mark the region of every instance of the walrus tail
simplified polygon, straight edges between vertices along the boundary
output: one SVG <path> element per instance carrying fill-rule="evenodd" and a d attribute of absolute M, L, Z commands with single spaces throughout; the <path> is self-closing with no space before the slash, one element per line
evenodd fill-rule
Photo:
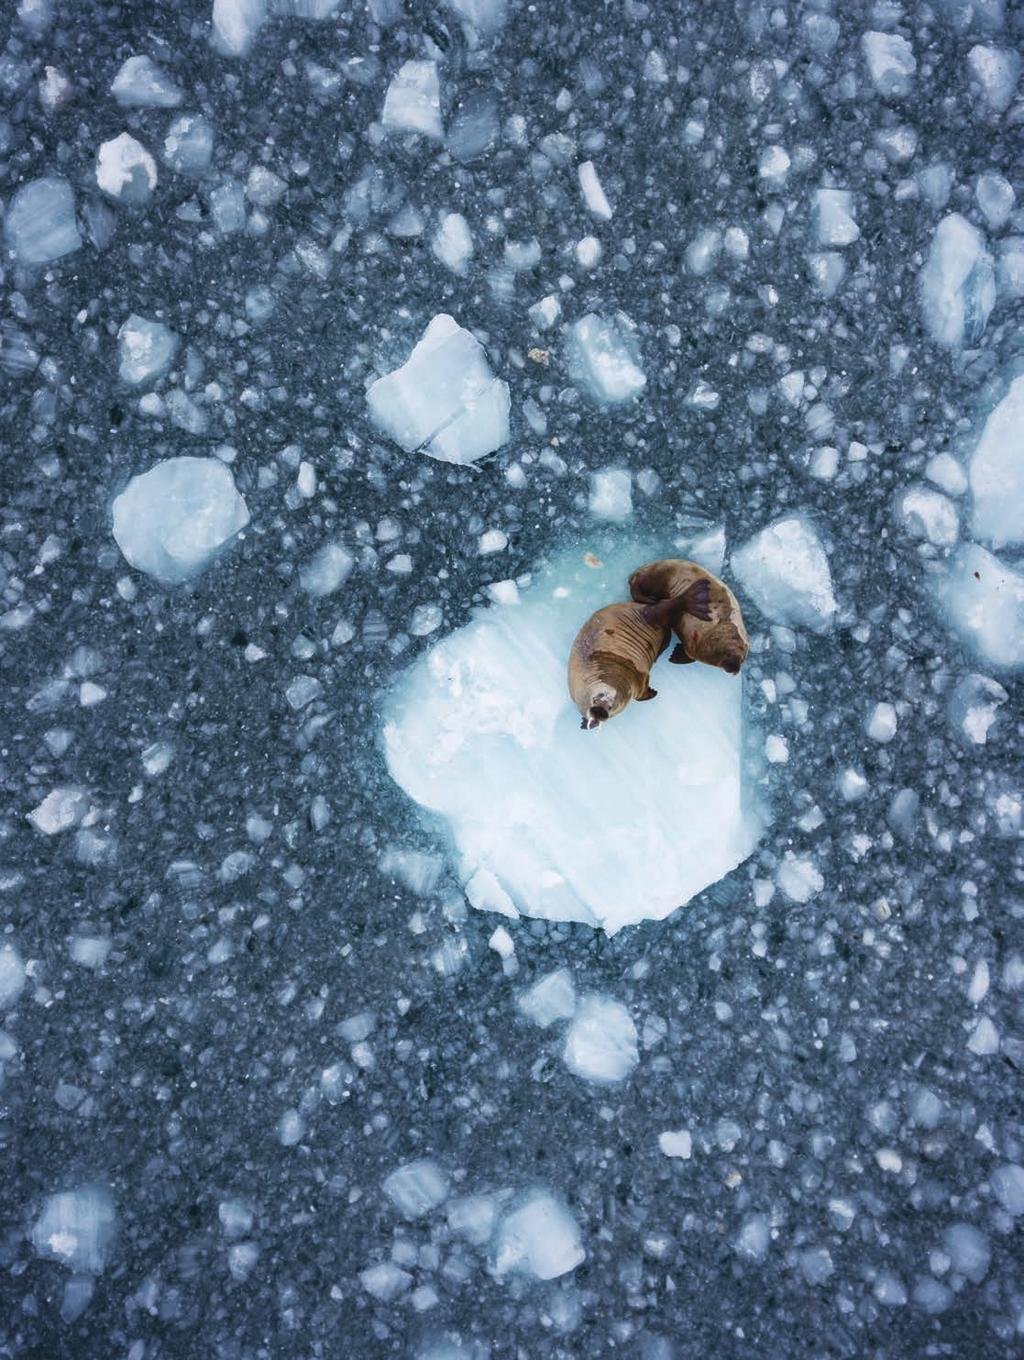
<path fill-rule="evenodd" d="M 705 621 L 710 621 L 711 617 L 709 580 L 703 578 L 695 582 L 680 596 L 668 598 L 655 604 L 648 604 L 643 611 L 644 621 L 654 626 L 674 628 L 685 613 Z"/>

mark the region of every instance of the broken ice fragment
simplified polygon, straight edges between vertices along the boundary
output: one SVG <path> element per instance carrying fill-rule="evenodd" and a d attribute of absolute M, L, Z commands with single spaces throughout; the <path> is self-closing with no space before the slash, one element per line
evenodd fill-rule
<path fill-rule="evenodd" d="M 1013 187 L 1005 177 L 995 172 L 990 171 L 979 176 L 975 188 L 975 197 L 990 228 L 997 231 L 1005 224 L 1013 208 L 1016 196 Z"/>
<path fill-rule="evenodd" d="M 977 342 L 983 333 L 996 298 L 994 265 L 981 232 L 958 213 L 951 213 L 940 222 L 935 231 L 928 255 L 919 277 L 922 315 L 926 330 L 937 343 L 953 348 Z"/>
<path fill-rule="evenodd" d="M 629 517 L 632 511 L 631 474 L 628 469 L 614 468 L 607 468 L 592 474 L 589 507 L 591 514 L 600 519 L 613 520 L 622 520 Z"/>
<path fill-rule="evenodd" d="M 547 1191 L 539 1190 L 528 1193 L 522 1202 L 502 1219 L 496 1234 L 493 1257 L 493 1271 L 499 1278 L 511 1272 L 527 1274 L 541 1280 L 551 1280 L 574 1270 L 586 1257 L 576 1220 L 564 1204 Z"/>
<path fill-rule="evenodd" d="M 829 632 L 836 609 L 828 558 L 810 522 L 801 515 L 780 518 L 756 535 L 732 554 L 731 566 L 745 592 L 765 616 L 776 622 L 809 628 L 816 633 Z"/>
<path fill-rule="evenodd" d="M 966 543 L 958 549 L 933 579 L 933 593 L 948 622 L 966 648 L 991 667 L 1014 669 L 1024 666 L 1024 578 L 982 547 Z"/>
<path fill-rule="evenodd" d="M 959 516 L 953 503 L 939 492 L 920 485 L 912 485 L 899 495 L 898 504 L 899 513 L 908 531 L 916 537 L 924 538 L 936 546 L 948 547 L 953 545 L 959 537 Z"/>
<path fill-rule="evenodd" d="M 505 22 L 507 0 L 446 0 L 447 5 L 482 36 L 489 36 L 497 32 Z"/>
<path fill-rule="evenodd" d="M 575 1011 L 576 1003 L 575 989 L 571 975 L 567 969 L 562 968 L 546 974 L 520 995 L 517 1001 L 518 1008 L 527 1019 L 542 1028 L 546 1028 L 557 1021 L 571 1018 Z"/>
<path fill-rule="evenodd" d="M 406 61 L 390 82 L 385 97 L 382 119 L 385 128 L 398 133 L 418 133 L 439 140 L 443 138 L 440 104 L 440 89 L 436 62 L 427 60 Z"/>
<path fill-rule="evenodd" d="M 1024 1216 L 1024 1166 L 1012 1163 L 1005 1163 L 997 1168 L 990 1176 L 990 1183 L 996 1198 L 1009 1215 L 1015 1217 Z"/>
<path fill-rule="evenodd" d="M 635 1025 L 627 1009 L 619 1001 L 597 994 L 581 997 L 566 1037 L 563 1058 L 569 1070 L 583 1079 L 597 1083 L 614 1084 L 624 1080 L 636 1066 L 639 1060 Z"/>
<path fill-rule="evenodd" d="M 997 548 L 1024 543 L 1024 376 L 1018 376 L 1012 383 L 1007 393 L 990 414 L 971 460 L 969 474 L 973 501 L 972 526 L 974 533 Z"/>
<path fill-rule="evenodd" d="M 118 330 L 119 376 L 122 382 L 132 385 L 140 385 L 150 382 L 168 369 L 177 350 L 180 339 L 165 325 L 132 313 Z"/>
<path fill-rule="evenodd" d="M 330 542 L 321 547 L 300 572 L 300 583 L 305 591 L 316 598 L 323 598 L 339 589 L 351 573 L 354 563 L 352 555 L 341 544 Z"/>
<path fill-rule="evenodd" d="M 146 203 L 157 183 L 157 169 L 153 156 L 134 138 L 125 131 L 117 137 L 101 144 L 96 161 L 96 181 L 101 190 L 119 201 L 135 205 Z"/>
<path fill-rule="evenodd" d="M 203 115 L 183 115 L 170 122 L 163 146 L 163 160 L 176 172 L 192 176 L 201 176 L 209 167 L 212 156 L 214 140 L 213 128 Z"/>
<path fill-rule="evenodd" d="M 39 831 L 47 835 L 54 835 L 78 825 L 89 810 L 89 796 L 86 790 L 76 786 L 60 786 L 52 790 L 27 817 Z"/>
<path fill-rule="evenodd" d="M 51 1195 L 45 1200 L 41 1212 L 32 1229 L 33 1245 L 40 1256 L 61 1261 L 76 1271 L 96 1275 L 104 1269 L 114 1230 L 115 1218 L 113 1202 L 109 1189 L 100 1185 L 87 1185 L 75 1190 Z"/>
<path fill-rule="evenodd" d="M 20 952 L 11 944 L 0 945 L 0 1014 L 14 1006 L 19 998 L 25 985 L 26 971 Z"/>
<path fill-rule="evenodd" d="M 878 93 L 886 97 L 898 97 L 909 93 L 916 68 L 916 61 L 911 43 L 899 35 L 869 30 L 862 36 L 861 44 L 871 79 Z"/>
<path fill-rule="evenodd" d="M 267 0 L 214 0 L 212 13 L 213 45 L 225 55 L 242 56 L 249 51 L 267 15 Z"/>
<path fill-rule="evenodd" d="M 237 489 L 231 472 L 219 459 L 185 456 L 162 461 L 145 473 L 134 477 L 113 503 L 113 535 L 128 563 L 168 585 L 186 581 L 202 572 L 250 521 L 247 505 Z"/>
<path fill-rule="evenodd" d="M 125 107 L 151 107 L 168 108 L 177 107 L 182 101 L 182 92 L 175 82 L 146 55 L 129 57 L 118 72 L 110 89 L 118 103 Z"/>
<path fill-rule="evenodd" d="M 595 216 L 602 220 L 610 220 L 613 212 L 599 179 L 593 162 L 588 160 L 580 164 L 578 171 L 579 181 L 586 205 Z"/>
<path fill-rule="evenodd" d="M 960 679 L 951 694 L 948 705 L 949 718 L 955 731 L 967 744 L 982 745 L 986 744 L 989 732 L 997 719 L 999 709 L 1009 697 L 1003 686 L 989 677 L 975 673 L 970 673 Z"/>
<path fill-rule="evenodd" d="M 79 249 L 83 243 L 75 219 L 75 207 L 73 191 L 67 180 L 59 176 L 46 176 L 22 186 L 14 195 L 4 221 L 5 233 L 8 245 L 23 264 L 39 264 L 60 258 Z"/>
<path fill-rule="evenodd" d="M 407 452 L 419 449 L 440 461 L 466 465 L 494 451 L 509 440 L 509 385 L 493 376 L 482 346 L 469 331 L 462 328 L 446 313 L 434 317 L 404 365 L 372 383 L 366 395 L 372 421 Z"/>
<path fill-rule="evenodd" d="M 382 1262 L 360 1271 L 359 1278 L 361 1283 L 366 1291 L 382 1302 L 391 1302 L 406 1290 L 412 1282 L 412 1276 L 391 1262 Z"/>
<path fill-rule="evenodd" d="M 467 221 L 460 213 L 447 213 L 442 217 L 432 242 L 432 249 L 435 256 L 455 273 L 463 273 L 469 260 L 473 253 L 473 241 Z"/>
<path fill-rule="evenodd" d="M 860 239 L 860 230 L 852 214 L 852 195 L 848 190 L 830 189 L 819 189 L 814 197 L 816 228 L 819 244 L 828 247 L 844 247 Z"/>
<path fill-rule="evenodd" d="M 1013 100 L 1021 69 L 1021 54 L 1012 48 L 1000 48 L 979 44 L 970 49 L 967 59 L 970 73 L 980 86 L 984 96 L 991 109 L 997 112 L 1004 112 Z"/>
<path fill-rule="evenodd" d="M 776 878 L 779 887 L 788 899 L 799 904 L 805 904 L 824 887 L 824 879 L 812 860 L 794 856 L 791 852 L 787 852 L 777 871 Z"/>
<path fill-rule="evenodd" d="M 384 1191 L 403 1217 L 412 1219 L 424 1216 L 443 1202 L 448 1193 L 448 1180 L 435 1162 L 429 1159 L 419 1159 L 403 1165 L 390 1174 L 383 1183 Z"/>
<path fill-rule="evenodd" d="M 629 321 L 621 312 L 610 320 L 590 312 L 566 329 L 567 355 L 573 380 L 596 404 L 613 404 L 626 401 L 636 396 L 646 385 L 646 377 L 639 365 L 639 356 Z"/>

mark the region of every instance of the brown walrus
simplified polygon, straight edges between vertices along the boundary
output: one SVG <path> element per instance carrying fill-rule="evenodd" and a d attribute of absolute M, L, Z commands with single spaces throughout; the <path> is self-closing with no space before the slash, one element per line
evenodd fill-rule
<path fill-rule="evenodd" d="M 622 711 L 632 700 L 645 701 L 657 696 L 649 683 L 650 670 L 667 645 L 670 630 L 688 612 L 699 618 L 710 618 L 708 583 L 701 579 L 683 594 L 651 604 L 619 603 L 600 609 L 583 625 L 571 649 L 568 671 L 569 691 L 582 716 L 581 727 L 590 731 Z"/>
<path fill-rule="evenodd" d="M 681 664 L 698 661 L 720 668 L 731 674 L 738 673 L 749 652 L 749 641 L 738 602 L 729 588 L 720 580 L 693 562 L 677 559 L 662 559 L 643 566 L 632 574 L 629 581 L 630 592 L 634 601 L 654 606 L 678 598 L 684 598 L 697 582 L 707 582 L 709 589 L 710 614 L 702 617 L 682 613 L 673 627 L 679 642 L 669 657 L 670 663 Z"/>

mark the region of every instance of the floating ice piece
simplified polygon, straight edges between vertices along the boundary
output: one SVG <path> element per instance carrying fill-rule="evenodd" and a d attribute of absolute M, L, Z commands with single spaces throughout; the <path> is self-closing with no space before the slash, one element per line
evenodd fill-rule
<path fill-rule="evenodd" d="M 439 140 L 444 136 L 441 118 L 439 81 L 436 62 L 428 60 L 405 61 L 391 81 L 386 92 L 382 117 L 384 127 L 397 133 L 417 133 Z"/>
<path fill-rule="evenodd" d="M 951 1225 L 943 1232 L 943 1245 L 955 1272 L 977 1284 L 981 1282 L 987 1273 L 991 1260 L 991 1249 L 988 1237 L 971 1224 L 960 1222 Z"/>
<path fill-rule="evenodd" d="M 558 319 L 561 314 L 561 303 L 555 295 L 548 295 L 528 309 L 528 314 L 536 329 L 543 331 L 548 330 Z"/>
<path fill-rule="evenodd" d="M 607 468 L 591 474 L 591 489 L 589 501 L 589 507 L 591 514 L 600 519 L 611 520 L 622 520 L 628 518 L 632 511 L 632 477 L 628 469 L 614 468 Z"/>
<path fill-rule="evenodd" d="M 7 1011 L 15 1005 L 23 990 L 26 978 L 26 970 L 20 952 L 11 944 L 5 944 L 0 947 L 0 1013 Z"/>
<path fill-rule="evenodd" d="M 245 56 L 251 48 L 259 31 L 267 17 L 267 0 L 214 0 L 212 14 L 213 44 L 222 54 L 230 56 Z"/>
<path fill-rule="evenodd" d="M 454 117 L 448 129 L 447 146 L 453 157 L 461 163 L 467 163 L 490 150 L 499 138 L 499 113 L 497 99 L 491 91 L 481 90 L 470 94 L 460 100 Z"/>
<path fill-rule="evenodd" d="M 88 792 L 79 786 L 59 786 L 50 791 L 38 806 L 27 817 L 42 834 L 53 835 L 77 826 L 88 812 L 90 804 Z"/>
<path fill-rule="evenodd" d="M 597 733 L 580 733 L 579 718 L 566 693 L 565 662 L 578 627 L 594 609 L 623 595 L 623 583 L 636 564 L 663 554 L 664 544 L 619 542 L 608 552 L 599 540 L 591 545 L 605 565 L 588 568 L 579 552 L 566 553 L 537 575 L 516 608 L 491 608 L 423 653 L 394 688 L 385 707 L 384 746 L 390 775 L 422 806 L 448 818 L 463 883 L 489 881 L 513 910 L 552 920 L 577 920 L 613 932 L 643 919 L 661 919 L 746 859 L 762 833 L 762 814 L 744 784 L 740 756 L 742 684 L 712 667 L 661 667 L 656 702 L 633 706 Z M 672 712 L 701 712 L 701 723 L 672 725 Z M 667 721 L 673 729 L 671 743 L 660 736 Z M 474 898 L 494 905 L 498 894 Z"/>
<path fill-rule="evenodd" d="M 935 231 L 929 253 L 919 277 L 922 314 L 926 330 L 937 343 L 952 348 L 975 343 L 983 334 L 996 297 L 994 265 L 981 232 L 958 213 L 951 213 L 940 222 Z"/>
<path fill-rule="evenodd" d="M 113 535 L 128 563 L 168 585 L 189 580 L 207 568 L 221 551 L 250 521 L 245 499 L 238 493 L 231 471 L 216 458 L 184 456 L 162 461 L 145 473 L 134 477 L 113 503 Z"/>
<path fill-rule="evenodd" d="M 384 1191 L 403 1217 L 412 1219 L 424 1216 L 443 1202 L 448 1193 L 448 1181 L 438 1165 L 430 1159 L 419 1159 L 403 1165 L 390 1174 L 383 1183 Z"/>
<path fill-rule="evenodd" d="M 967 59 L 970 73 L 980 85 L 986 101 L 994 112 L 1004 112 L 1013 100 L 1021 69 L 1021 55 L 1016 50 L 978 44 L 970 49 Z"/>
<path fill-rule="evenodd" d="M 177 173 L 197 177 L 205 173 L 211 163 L 214 141 L 214 131 L 208 120 L 201 115 L 186 114 L 175 119 L 170 123 L 163 145 L 163 160 Z"/>
<path fill-rule="evenodd" d="M 500 1277 L 513 1272 L 529 1275 L 541 1280 L 551 1280 L 568 1273 L 581 1264 L 586 1256 L 577 1222 L 566 1206 L 548 1191 L 536 1190 L 528 1194 L 521 1203 L 503 1218 L 497 1230 L 493 1258 L 494 1274 Z"/>
<path fill-rule="evenodd" d="M 169 108 L 177 107 L 182 102 L 183 96 L 181 89 L 167 74 L 146 55 L 130 57 L 123 63 L 112 84 L 111 91 L 118 103 L 125 107 L 146 107 Z"/>
<path fill-rule="evenodd" d="M 316 598 L 323 598 L 339 589 L 349 577 L 354 565 L 354 559 L 351 553 L 340 544 L 329 542 L 321 547 L 300 571 L 300 583 L 305 591 Z"/>
<path fill-rule="evenodd" d="M 667 1158 L 677 1158 L 683 1160 L 689 1160 L 692 1155 L 692 1136 L 688 1130 L 667 1130 L 658 1135 L 658 1143 L 661 1151 Z"/>
<path fill-rule="evenodd" d="M 615 1084 L 622 1081 L 633 1071 L 639 1060 L 636 1027 L 626 1007 L 612 998 L 595 993 L 581 997 L 566 1037 L 563 1058 L 570 1071 L 585 1080 L 602 1084 Z"/>
<path fill-rule="evenodd" d="M 472 1194 L 450 1202 L 446 1215 L 449 1226 L 453 1232 L 476 1246 L 483 1247 L 490 1242 L 498 1216 L 499 1204 L 497 1196 L 485 1194 Z"/>
<path fill-rule="evenodd" d="M 1013 381 L 1007 393 L 990 414 L 971 460 L 969 474 L 973 501 L 972 528 L 975 535 L 997 547 L 1024 543 L 1024 374 Z"/>
<path fill-rule="evenodd" d="M 892 704 L 887 702 L 880 702 L 875 704 L 865 723 L 864 729 L 867 736 L 880 744 L 887 744 L 895 737 L 898 725 L 896 710 Z"/>
<path fill-rule="evenodd" d="M 957 734 L 968 744 L 982 745 L 987 743 L 988 734 L 997 719 L 998 710 L 1008 699 L 1008 693 L 999 683 L 989 677 L 976 673 L 970 673 L 959 680 L 949 699 L 948 710 L 950 721 Z"/>
<path fill-rule="evenodd" d="M 5 235 L 9 246 L 23 264 L 39 264 L 55 260 L 79 249 L 83 243 L 76 224 L 74 196 L 71 186 L 62 176 L 47 176 L 32 181 L 18 189 L 11 201 L 4 223 Z"/>
<path fill-rule="evenodd" d="M 766 1214 L 754 1213 L 745 1217 L 735 1240 L 735 1249 L 738 1255 L 755 1262 L 760 1262 L 765 1259 L 770 1242 L 770 1222 Z"/>
<path fill-rule="evenodd" d="M 1024 666 L 1024 577 L 1003 564 L 1000 560 L 978 545 L 967 544 L 960 547 L 933 579 L 933 593 L 949 624 L 966 648 L 988 665 L 996 668 L 1017 669 Z"/>
<path fill-rule="evenodd" d="M 646 386 L 646 377 L 639 364 L 639 357 L 630 322 L 621 312 L 610 320 L 590 312 L 566 329 L 567 355 L 573 380 L 597 404 L 616 404 L 634 398 Z"/>
<path fill-rule="evenodd" d="M 870 77 L 878 93 L 886 97 L 900 97 L 910 92 L 916 67 L 916 61 L 911 44 L 904 38 L 898 35 L 869 30 L 862 36 L 861 43 Z"/>
<path fill-rule="evenodd" d="M 132 313 L 118 330 L 119 377 L 121 381 L 136 386 L 151 382 L 169 368 L 179 345 L 179 337 L 164 324 L 144 318 Z"/>
<path fill-rule="evenodd" d="M 990 1176 L 990 1184 L 997 1200 L 1012 1217 L 1024 1216 L 1024 1167 L 1011 1163 L 1005 1163 L 998 1167 Z"/>
<path fill-rule="evenodd" d="M 834 189 L 818 189 L 814 196 L 814 210 L 818 242 L 825 247 L 844 247 L 858 240 L 861 232 L 852 214 L 852 193 L 846 190 Z"/>
<path fill-rule="evenodd" d="M 501 29 L 506 19 L 506 0 L 445 0 L 449 7 L 482 36 L 490 36 Z"/>
<path fill-rule="evenodd" d="M 392 1262 L 382 1262 L 360 1271 L 359 1278 L 361 1283 L 366 1291 L 382 1302 L 391 1302 L 410 1287 L 412 1276 Z"/>
<path fill-rule="evenodd" d="M 228 178 L 211 190 L 209 197 L 211 219 L 218 230 L 225 235 L 232 234 L 243 229 L 246 223 L 245 190 L 241 183 L 234 179 Z"/>
<path fill-rule="evenodd" d="M 595 216 L 602 220 L 610 220 L 613 215 L 613 209 L 609 203 L 599 179 L 593 162 L 588 160 L 580 164 L 578 171 L 579 181 L 586 205 Z"/>
<path fill-rule="evenodd" d="M 720 252 L 722 241 L 721 233 L 716 229 L 705 229 L 698 232 L 695 238 L 686 249 L 685 258 L 688 270 L 698 276 L 704 276 L 712 270 Z"/>
<path fill-rule="evenodd" d="M 498 449 L 509 439 L 509 385 L 493 376 L 481 344 L 447 314 L 440 314 L 433 319 L 403 366 L 372 383 L 366 396 L 373 423 L 408 452 L 419 449 L 440 461 L 465 465 Z"/>
<path fill-rule="evenodd" d="M 795 857 L 791 852 L 787 852 L 776 873 L 776 881 L 780 889 L 789 900 L 803 905 L 824 888 L 824 880 L 813 860 Z"/>
<path fill-rule="evenodd" d="M 898 512 L 907 530 L 916 537 L 924 538 L 934 545 L 948 547 L 953 545 L 959 538 L 959 516 L 956 508 L 948 498 L 939 492 L 915 483 L 898 496 Z"/>
<path fill-rule="evenodd" d="M 979 176 L 975 188 L 975 197 L 990 228 L 997 231 L 1004 226 L 1013 208 L 1016 196 L 1013 187 L 1005 177 L 995 172 L 989 171 Z"/>
<path fill-rule="evenodd" d="M 271 0 L 272 11 L 276 15 L 319 21 L 332 17 L 340 7 L 342 0 Z"/>
<path fill-rule="evenodd" d="M 146 148 L 126 132 L 100 145 L 96 163 L 96 178 L 99 189 L 122 202 L 137 205 L 146 203 L 157 183 L 157 171 L 156 162 Z"/>
<path fill-rule="evenodd" d="M 998 244 L 999 259 L 998 264 L 998 280 L 1001 293 L 1008 299 L 1016 299 L 1024 297 L 1024 236 L 1005 237 Z"/>
<path fill-rule="evenodd" d="M 811 253 L 808 257 L 808 268 L 811 279 L 824 297 L 829 298 L 834 297 L 846 274 L 847 268 L 845 260 L 835 251 Z"/>
<path fill-rule="evenodd" d="M 471 233 L 465 217 L 458 213 L 447 213 L 442 218 L 432 241 L 433 254 L 452 271 L 459 274 L 464 273 L 468 262 L 473 253 L 473 242 Z"/>
<path fill-rule="evenodd" d="M 53 1194 L 44 1201 L 42 1212 L 32 1228 L 32 1240 L 37 1253 L 46 1258 L 59 1260 L 77 1272 L 99 1274 L 105 1266 L 115 1227 L 115 1214 L 112 1196 L 106 1187 L 99 1185 L 87 1185 L 75 1190 Z"/>
<path fill-rule="evenodd" d="M 517 1006 L 524 1016 L 539 1027 L 546 1028 L 557 1021 L 572 1018 L 576 1007 L 576 996 L 572 976 L 567 969 L 561 968 L 546 974 L 519 996 Z"/>
<path fill-rule="evenodd" d="M 961 496 L 967 490 L 968 480 L 961 464 L 948 453 L 943 452 L 932 456 L 926 465 L 925 472 L 926 477 L 950 496 Z"/>
<path fill-rule="evenodd" d="M 733 553 L 731 559 L 732 570 L 746 593 L 765 616 L 776 622 L 808 628 L 817 633 L 826 633 L 831 627 L 836 609 L 828 558 L 810 522 L 802 516 L 792 515 L 775 521 Z"/>

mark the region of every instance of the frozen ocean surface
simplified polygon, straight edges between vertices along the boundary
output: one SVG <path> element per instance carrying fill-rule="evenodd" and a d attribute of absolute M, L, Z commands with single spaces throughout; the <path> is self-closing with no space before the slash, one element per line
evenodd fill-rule
<path fill-rule="evenodd" d="M 9 0 L 0 27 L 0 915 L 0 1355 L 11 1360 L 733 1360 L 1016 1360 L 1024 1347 L 1024 909 L 1020 853 L 1024 816 L 1024 8 L 1013 0 L 709 0 L 691 5 L 493 0 L 192 0 L 150 6 Z M 593 607 L 624 596 L 628 571 L 656 554 L 694 557 L 739 595 L 752 645 L 741 679 L 659 660 L 655 698 L 584 734 L 564 689 L 568 643 Z"/>

